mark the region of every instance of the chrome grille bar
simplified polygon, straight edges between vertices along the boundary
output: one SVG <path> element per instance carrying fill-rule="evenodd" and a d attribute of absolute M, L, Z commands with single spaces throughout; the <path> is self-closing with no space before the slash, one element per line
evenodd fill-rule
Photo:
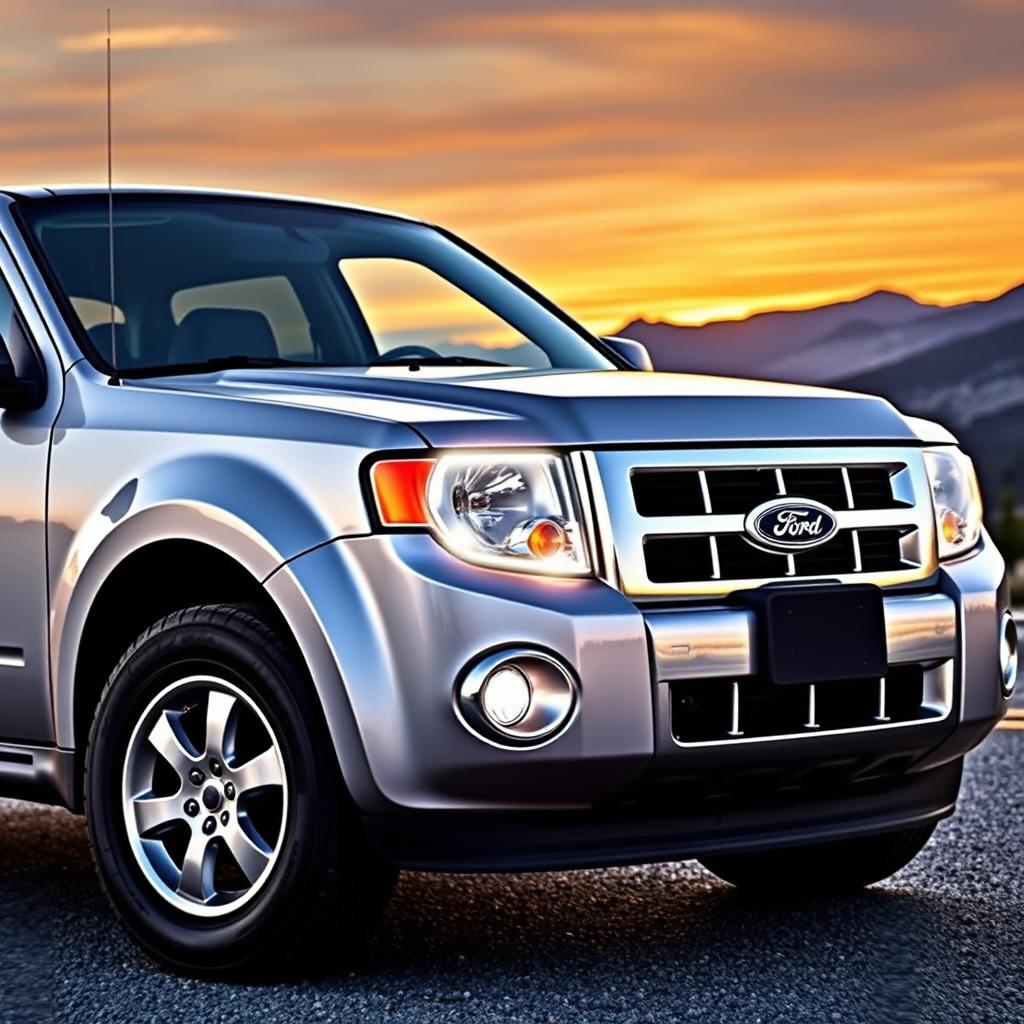
<path fill-rule="evenodd" d="M 819 728 L 816 711 L 816 685 L 811 683 L 808 687 L 808 712 L 807 721 L 804 728 L 811 730 Z"/>
<path fill-rule="evenodd" d="M 731 728 L 727 734 L 731 737 L 737 738 L 743 735 L 740 729 L 740 690 L 738 681 L 732 682 Z"/>
<path fill-rule="evenodd" d="M 890 720 L 886 713 L 886 677 L 882 676 L 879 681 L 878 707 L 878 711 L 874 719 L 879 722 L 886 722 Z"/>

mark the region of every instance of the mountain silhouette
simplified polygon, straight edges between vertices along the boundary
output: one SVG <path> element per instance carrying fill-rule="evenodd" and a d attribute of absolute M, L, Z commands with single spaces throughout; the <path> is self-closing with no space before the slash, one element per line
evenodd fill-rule
<path fill-rule="evenodd" d="M 617 334 L 643 342 L 649 349 L 656 366 L 661 369 L 732 374 L 747 372 L 751 362 L 763 366 L 859 322 L 864 328 L 897 326 L 939 309 L 897 292 L 880 289 L 857 298 L 804 309 L 758 312 L 742 320 L 725 320 L 694 326 L 636 320 L 620 329 Z"/>

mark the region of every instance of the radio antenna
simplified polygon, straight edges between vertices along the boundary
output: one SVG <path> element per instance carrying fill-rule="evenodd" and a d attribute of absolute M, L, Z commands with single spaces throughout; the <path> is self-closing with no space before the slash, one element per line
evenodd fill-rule
<path fill-rule="evenodd" d="M 111 45 L 111 12 L 108 7 L 106 14 L 107 37 L 106 42 L 106 106 L 107 142 L 107 184 L 110 312 L 111 370 L 110 384 L 120 385 L 117 364 L 115 277 L 114 222 L 113 209 L 112 104 Z"/>

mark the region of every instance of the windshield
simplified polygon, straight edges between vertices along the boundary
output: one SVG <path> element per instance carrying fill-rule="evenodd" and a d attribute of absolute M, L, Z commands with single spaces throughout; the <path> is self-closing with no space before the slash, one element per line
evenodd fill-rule
<path fill-rule="evenodd" d="M 436 365 L 609 370 L 613 366 L 582 328 L 482 255 L 439 229 L 386 215 L 276 200 L 120 193 L 114 199 L 116 308 L 111 328 L 107 198 L 101 193 L 24 201 L 18 206 L 71 310 L 86 355 L 107 370 L 115 347 L 118 372 L 127 376 L 236 365 L 325 365 L 350 367 Z"/>

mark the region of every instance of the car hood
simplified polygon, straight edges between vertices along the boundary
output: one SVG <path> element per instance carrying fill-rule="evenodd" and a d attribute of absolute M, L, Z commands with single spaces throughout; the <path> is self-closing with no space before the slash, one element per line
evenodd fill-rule
<path fill-rule="evenodd" d="M 869 396 L 819 388 L 696 375 L 613 371 L 507 371 L 423 368 L 415 373 L 404 367 L 368 370 L 326 369 L 319 370 L 277 369 L 239 370 L 183 377 L 154 378 L 133 382 L 143 386 L 188 392 L 365 417 L 408 425 L 433 446 L 561 445 L 699 443 L 740 443 L 770 441 L 914 441 L 913 427 L 885 400 Z"/>

